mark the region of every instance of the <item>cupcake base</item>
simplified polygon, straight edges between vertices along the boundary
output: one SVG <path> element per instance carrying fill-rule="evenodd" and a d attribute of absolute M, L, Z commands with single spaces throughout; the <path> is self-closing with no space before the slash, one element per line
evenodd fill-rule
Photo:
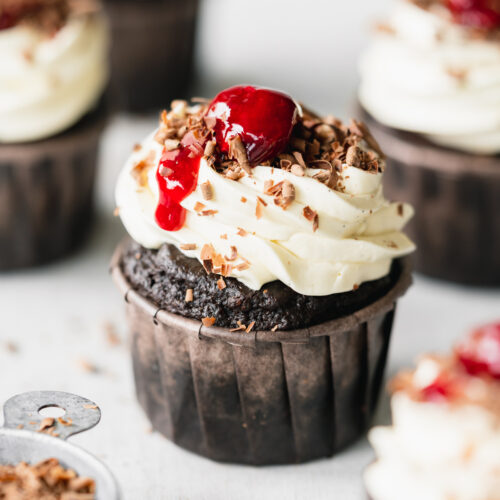
<path fill-rule="evenodd" d="M 473 285 L 500 285 L 500 156 L 480 156 L 452 150 L 432 144 L 422 136 L 385 127 L 364 111 L 360 110 L 359 116 L 365 121 L 387 156 L 387 167 L 384 177 L 384 191 L 388 198 L 407 201 L 417 208 L 415 215 L 407 227 L 407 233 L 416 242 L 415 266 L 416 270 L 437 278 Z"/>
<path fill-rule="evenodd" d="M 0 144 L 0 270 L 7 270 L 37 265 L 62 257 L 76 248 L 87 235 L 93 215 L 92 200 L 99 138 L 105 123 L 106 111 L 103 104 L 71 129 L 55 137 L 33 143 L 17 144 Z"/>
<path fill-rule="evenodd" d="M 349 315 L 311 327 L 288 331 L 231 331 L 225 328 L 202 326 L 201 322 L 166 312 L 136 291 L 125 277 L 121 265 L 124 245 L 116 250 L 111 267 L 112 275 L 125 299 L 132 336 L 132 354 L 137 397 L 155 429 L 180 446 L 217 461 L 260 465 L 297 463 L 332 455 L 359 437 L 365 430 L 375 407 L 381 385 L 397 298 L 403 294 L 411 283 L 409 258 L 398 261 L 397 279 L 389 291 L 381 298 Z"/>
<path fill-rule="evenodd" d="M 133 112 L 157 111 L 164 108 L 172 99 L 184 97 L 192 71 L 195 32 L 198 7 L 198 0 L 165 0 L 147 1 L 125 0 L 112 1 L 108 0 L 105 5 L 111 21 L 112 40 L 111 63 L 112 67 L 111 88 L 114 107 Z"/>

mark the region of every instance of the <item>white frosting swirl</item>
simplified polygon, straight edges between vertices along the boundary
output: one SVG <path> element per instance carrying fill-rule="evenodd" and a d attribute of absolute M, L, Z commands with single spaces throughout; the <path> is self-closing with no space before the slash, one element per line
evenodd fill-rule
<path fill-rule="evenodd" d="M 387 202 L 383 196 L 381 182 L 383 174 L 367 172 L 351 166 L 344 165 L 342 174 L 345 187 L 344 193 L 333 190 L 309 176 L 299 177 L 285 171 L 265 166 L 258 166 L 252 170 L 252 177 L 246 176 L 238 181 L 231 180 L 218 173 L 208 165 L 205 159 L 201 159 L 197 187 L 181 204 L 188 211 L 183 229 L 172 232 L 164 231 L 157 225 L 154 215 L 159 196 L 154 167 L 149 169 L 147 186 L 139 187 L 131 172 L 135 165 L 154 151 L 156 166 L 162 153 L 162 146 L 153 140 L 154 133 L 144 141 L 141 149 L 132 155 L 121 172 L 116 189 L 116 200 L 121 218 L 130 235 L 138 242 L 147 248 L 158 248 L 164 243 L 171 243 L 179 248 L 183 244 L 195 243 L 197 250 L 183 251 L 187 256 L 199 258 L 203 244 L 212 244 L 216 251 L 223 255 L 231 255 L 231 245 L 236 247 L 239 255 L 251 263 L 247 270 L 233 270 L 232 275 L 252 289 L 259 289 L 263 284 L 278 279 L 299 293 L 317 296 L 349 291 L 356 285 L 385 276 L 389 271 L 393 259 L 414 251 L 414 244 L 400 231 L 414 212 L 408 205 Z M 276 183 L 286 179 L 294 185 L 296 194 L 294 202 L 285 210 L 275 205 L 272 197 L 264 194 L 264 181 L 272 180 Z M 319 215 L 319 226 L 315 233 L 311 222 L 304 217 L 303 210 L 307 205 Z M 205 200 L 200 185 L 207 181 L 211 183 L 214 195 L 210 201 Z M 209 210 L 218 211 L 215 215 L 199 216 L 193 207 L 200 202 Z M 267 202 L 261 218 L 256 218 L 257 195 Z M 238 235 L 239 227 L 249 233 L 244 236 Z"/>
<path fill-rule="evenodd" d="M 430 403 L 413 401 L 404 393 L 395 393 L 392 399 L 393 427 L 376 427 L 369 432 L 369 439 L 377 454 L 378 460 L 367 468 L 365 475 L 366 487 L 373 500 L 450 500 L 500 500 L 500 429 L 495 416 L 482 407 L 473 405 L 453 407 L 443 403 Z"/>
<path fill-rule="evenodd" d="M 379 33 L 360 62 L 361 82 L 359 93 L 360 102 L 367 111 L 383 124 L 396 128 L 424 134 L 436 143 L 462 150 L 478 153 L 493 154 L 500 152 L 500 43 L 483 39 L 471 39 L 464 28 L 451 22 L 443 12 L 439 14 L 419 8 L 407 0 L 398 0 L 388 24 L 393 33 Z"/>
<path fill-rule="evenodd" d="M 50 37 L 35 28 L 22 25 L 0 31 L 0 54 L 1 60 L 0 83 L 0 142 L 8 143 L 32 141 L 52 136 L 71 127 L 75 123 L 94 106 L 100 97 L 108 79 L 108 25 L 103 15 L 93 15 L 71 17 L 65 25 L 54 35 Z"/>

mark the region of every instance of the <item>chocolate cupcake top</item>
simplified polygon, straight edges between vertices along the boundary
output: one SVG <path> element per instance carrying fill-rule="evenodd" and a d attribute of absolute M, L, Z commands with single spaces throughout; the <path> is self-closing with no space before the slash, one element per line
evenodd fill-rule
<path fill-rule="evenodd" d="M 423 134 L 437 144 L 479 154 L 498 154 L 500 150 L 500 1 L 493 0 L 397 0 L 388 21 L 379 26 L 370 47 L 363 56 L 360 64 L 361 80 L 359 98 L 363 107 L 380 122 L 390 127 Z"/>
<path fill-rule="evenodd" d="M 479 328 L 457 346 L 450 356 L 424 356 L 419 360 L 416 370 L 399 374 L 392 382 L 393 395 L 392 400 L 393 426 L 373 428 L 369 437 L 379 459 L 367 469 L 365 477 L 368 491 L 374 500 L 419 499 L 447 500 L 451 498 L 463 500 L 495 500 L 499 498 L 500 486 L 500 322 Z"/>
<path fill-rule="evenodd" d="M 207 271 L 236 278 L 255 291 L 269 281 L 279 280 L 300 294 L 317 296 L 354 290 L 362 283 L 388 275 L 393 259 L 411 253 L 415 247 L 400 230 L 413 213 L 410 206 L 400 203 L 390 203 L 383 197 L 382 180 L 385 162 L 377 144 L 363 124 L 353 120 L 348 127 L 333 117 L 322 119 L 303 108 L 284 93 L 248 86 L 237 86 L 222 92 L 211 102 L 204 101 L 192 104 L 182 101 L 173 101 L 171 110 L 162 112 L 159 128 L 137 147 L 123 169 L 118 182 L 116 193 L 118 211 L 130 235 L 146 248 L 158 248 L 164 243 L 173 244 L 185 254 L 200 260 Z"/>
<path fill-rule="evenodd" d="M 0 59 L 2 63 L 0 74 L 0 143 L 26 142 L 50 137 L 71 127 L 96 104 L 102 93 L 108 77 L 107 51 L 108 47 L 108 28 L 104 17 L 96 0 L 1 0 L 0 5 Z"/>

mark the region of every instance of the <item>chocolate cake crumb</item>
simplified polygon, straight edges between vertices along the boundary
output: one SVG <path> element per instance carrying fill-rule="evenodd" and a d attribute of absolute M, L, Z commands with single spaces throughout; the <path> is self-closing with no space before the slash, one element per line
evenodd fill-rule
<path fill-rule="evenodd" d="M 225 286 L 224 293 L 220 293 L 217 283 L 221 276 L 207 273 L 197 259 L 187 257 L 173 246 L 164 244 L 157 250 L 146 249 L 131 241 L 125 249 L 121 263 L 122 270 L 133 288 L 143 296 L 154 302 L 156 306 L 169 312 L 201 321 L 202 318 L 217 318 L 217 326 L 229 328 L 234 328 L 238 321 L 247 326 L 255 320 L 254 330 L 269 330 L 275 327 L 280 330 L 290 330 L 313 325 L 348 314 L 374 301 L 386 293 L 399 276 L 400 269 L 397 259 L 394 263 L 390 274 L 378 280 L 361 284 L 356 292 L 347 292 L 323 296 L 307 296 L 297 293 L 279 281 L 268 282 L 265 287 L 266 293 L 261 290 L 252 290 L 234 277 L 224 277 Z M 185 302 L 186 290 L 191 288 L 197 291 L 190 303 Z M 133 256 L 139 250 L 143 256 L 139 262 Z M 245 267 L 250 265 L 243 261 Z"/>

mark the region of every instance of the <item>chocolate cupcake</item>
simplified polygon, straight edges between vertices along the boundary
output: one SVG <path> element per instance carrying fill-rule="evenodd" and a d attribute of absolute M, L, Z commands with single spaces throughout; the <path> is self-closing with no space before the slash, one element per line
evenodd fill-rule
<path fill-rule="evenodd" d="M 158 111 L 164 104 L 166 98 L 170 100 L 185 93 L 192 73 L 195 32 L 198 9 L 198 0 L 106 0 L 106 8 L 110 18 L 113 38 L 111 57 L 112 66 L 111 93 L 116 108 L 133 112 Z"/>
<path fill-rule="evenodd" d="M 493 500 L 499 498 L 500 486 L 500 322 L 479 328 L 457 346 L 453 354 L 448 356 L 424 356 L 418 362 L 416 370 L 399 374 L 392 383 L 393 396 L 391 401 L 394 424 L 390 427 L 378 427 L 371 430 L 369 436 L 377 454 L 377 461 L 370 465 L 365 472 L 365 484 L 372 500 L 419 500 L 423 499 L 444 500 L 452 498 L 463 500 Z"/>
<path fill-rule="evenodd" d="M 102 96 L 107 80 L 107 28 L 105 20 L 98 10 L 88 10 L 89 2 L 57 0 L 51 2 L 7 0 L 0 8 L 0 55 L 2 62 L 0 77 L 0 270 L 36 265 L 62 256 L 75 248 L 86 236 L 92 213 L 92 195 L 99 135 L 105 122 L 105 108 Z"/>
<path fill-rule="evenodd" d="M 500 9 L 497 2 L 478 0 L 467 2 L 456 0 L 399 0 L 387 24 L 380 26 L 372 45 L 362 58 L 359 96 L 361 115 L 386 153 L 389 166 L 385 181 L 385 192 L 390 198 L 403 199 L 418 207 L 416 216 L 407 229 L 417 243 L 416 269 L 431 276 L 476 285 L 500 285 Z"/>
<path fill-rule="evenodd" d="M 361 435 L 374 408 L 382 378 L 396 302 L 411 283 L 408 255 L 414 246 L 400 231 L 413 213 L 409 205 L 387 202 L 382 194 L 383 156 L 364 124 L 354 121 L 348 127 L 332 117 L 321 120 L 281 92 L 241 85 L 222 92 L 212 101 L 192 104 L 174 100 L 170 112 L 163 111 L 159 128 L 135 149 L 117 181 L 117 205 L 121 219 L 134 240 L 121 243 L 112 261 L 112 274 L 126 300 L 132 335 L 132 349 L 137 396 L 156 430 L 183 447 L 216 460 L 254 464 L 293 463 L 331 455 Z"/>

